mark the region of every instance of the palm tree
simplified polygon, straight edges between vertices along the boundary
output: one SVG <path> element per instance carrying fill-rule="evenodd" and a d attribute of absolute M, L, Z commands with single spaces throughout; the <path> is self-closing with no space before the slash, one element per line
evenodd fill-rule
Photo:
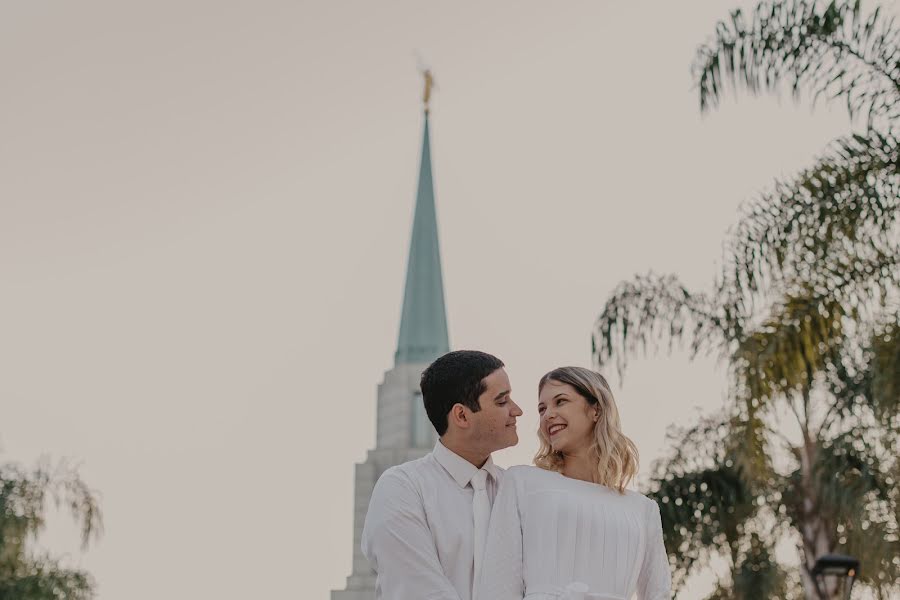
<path fill-rule="evenodd" d="M 76 470 L 63 463 L 53 466 L 45 461 L 32 470 L 27 471 L 13 464 L 0 465 L 0 600 L 87 600 L 93 597 L 94 582 L 87 572 L 65 568 L 60 561 L 50 556 L 29 551 L 28 546 L 44 528 L 46 510 L 51 500 L 58 507 L 63 504 L 80 526 L 83 547 L 87 546 L 90 540 L 98 535 L 101 527 L 101 517 L 97 500 L 81 479 Z"/>
<path fill-rule="evenodd" d="M 688 575 L 718 556 L 730 564 L 730 576 L 722 579 L 712 598 L 787 598 L 799 595 L 825 600 L 839 597 L 836 581 L 817 582 L 810 573 L 817 556 L 837 551 L 861 558 L 860 581 L 882 599 L 897 592 L 900 579 L 900 496 L 898 492 L 900 432 L 900 43 L 900 29 L 877 9 L 865 17 L 858 2 L 809 2 L 786 0 L 759 4 L 749 19 L 739 10 L 717 26 L 714 40 L 700 49 L 693 68 L 703 112 L 717 107 L 724 91 L 776 92 L 789 85 L 795 98 L 844 102 L 860 131 L 832 143 L 810 168 L 775 185 L 748 204 L 724 244 L 724 261 L 708 293 L 689 291 L 673 276 L 642 275 L 615 288 L 597 320 L 593 334 L 594 356 L 600 365 L 614 360 L 621 373 L 636 350 L 686 342 L 693 356 L 711 352 L 728 365 L 731 398 L 721 413 L 705 418 L 697 426 L 672 432 L 674 452 L 656 465 L 650 491 L 661 505 L 666 544 L 679 586 Z M 784 567 L 773 558 L 775 545 L 786 540 L 796 541 L 801 569 Z"/>

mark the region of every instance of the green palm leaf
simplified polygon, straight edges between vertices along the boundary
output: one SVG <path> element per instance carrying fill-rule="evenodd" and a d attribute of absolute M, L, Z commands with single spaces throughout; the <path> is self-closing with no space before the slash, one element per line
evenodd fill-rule
<path fill-rule="evenodd" d="M 830 366 L 827 373 L 829 388 L 836 400 L 835 409 L 845 418 L 860 411 L 860 407 L 866 407 L 888 432 L 900 430 L 900 322 L 895 320 L 877 328 L 871 335 L 867 344 L 860 348 L 848 341 L 841 353 L 841 359 Z"/>
<path fill-rule="evenodd" d="M 871 395 L 875 413 L 882 418 L 896 417 L 900 411 L 900 322 L 894 321 L 873 336 L 870 347 L 870 359 Z M 892 431 L 897 431 L 897 423 L 893 423 Z"/>
<path fill-rule="evenodd" d="M 88 600 L 93 597 L 94 579 L 86 573 L 61 567 L 59 562 L 46 557 L 24 559 L 13 572 L 0 576 L 0 598 L 12 600 Z"/>
<path fill-rule="evenodd" d="M 774 550 L 771 543 L 764 540 L 757 534 L 753 532 L 747 539 L 738 564 L 734 570 L 732 577 L 732 598 L 736 600 L 752 600 L 763 598 L 770 600 L 786 599 L 793 596 L 792 592 L 795 592 L 786 572 L 774 559 Z"/>
<path fill-rule="evenodd" d="M 45 515 L 50 504 L 67 507 L 81 530 L 82 543 L 85 547 L 93 537 L 98 536 L 103 525 L 97 499 L 81 479 L 76 470 L 64 462 L 54 466 L 43 462 L 30 472 L 12 464 L 0 465 L 0 599 L 33 600 L 83 600 L 92 597 L 94 585 L 92 578 L 84 572 L 65 568 L 57 561 L 47 556 L 38 556 L 29 552 L 28 546 L 45 527 Z"/>
<path fill-rule="evenodd" d="M 893 21 L 876 9 L 867 17 L 863 16 L 859 1 L 834 1 L 829 3 L 783 0 L 761 2 L 748 20 L 741 10 L 733 11 L 730 20 L 718 23 L 714 40 L 699 49 L 693 68 L 700 95 L 701 110 L 708 110 L 718 105 L 727 84 L 757 94 L 763 91 L 775 91 L 784 83 L 788 83 L 795 98 L 804 92 L 811 95 L 814 102 L 821 97 L 830 100 L 842 97 L 851 115 L 863 115 L 871 127 L 878 121 L 888 123 L 897 118 L 900 102 L 900 35 Z"/>
<path fill-rule="evenodd" d="M 659 504 L 665 544 L 670 558 L 674 563 L 676 587 L 682 585 L 686 577 L 697 569 L 707 564 L 709 559 L 716 554 L 729 557 L 736 563 L 740 545 L 747 524 L 755 515 L 758 509 L 752 484 L 733 458 L 727 440 L 729 433 L 728 420 L 720 417 L 705 419 L 693 427 L 670 433 L 673 449 L 669 457 L 656 463 L 649 494 Z"/>
<path fill-rule="evenodd" d="M 735 331 L 741 327 L 740 314 L 721 306 L 705 295 L 691 293 L 673 276 L 660 276 L 649 274 L 620 284 L 611 295 L 596 321 L 592 338 L 593 353 L 601 365 L 615 356 L 620 376 L 629 356 L 638 351 L 656 348 L 659 340 L 668 340 L 670 344 L 688 339 L 692 354 L 721 347 L 737 335 Z"/>
<path fill-rule="evenodd" d="M 796 295 L 789 296 L 773 307 L 771 316 L 740 341 L 729 362 L 747 402 L 759 402 L 799 393 L 804 396 L 810 394 L 819 373 L 838 358 L 838 351 L 843 339 L 843 319 L 848 309 L 830 297 Z"/>
<path fill-rule="evenodd" d="M 835 551 L 850 554 L 860 559 L 865 568 L 861 569 L 861 581 L 884 591 L 892 589 L 899 591 L 897 585 L 900 580 L 900 566 L 896 560 L 900 546 L 897 513 L 890 510 L 892 503 L 896 507 L 897 493 L 896 486 L 890 474 L 889 465 L 884 465 L 886 453 L 873 446 L 873 442 L 867 439 L 867 432 L 851 430 L 822 446 L 819 451 L 816 467 L 817 509 L 826 517 L 826 521 L 840 533 Z M 899 436 L 895 431 L 892 440 L 895 447 Z M 885 460 L 896 462 L 896 456 Z"/>
<path fill-rule="evenodd" d="M 738 564 L 732 569 L 731 580 L 718 580 L 715 590 L 704 600 L 757 600 L 761 598 L 769 600 L 785 600 L 799 597 L 797 585 L 774 559 L 773 548 L 754 532 L 746 537 Z"/>
<path fill-rule="evenodd" d="M 830 151 L 811 168 L 788 180 L 776 182 L 774 189 L 745 207 L 745 213 L 734 230 L 730 247 L 730 276 L 745 294 L 757 292 L 760 284 L 772 278 L 788 281 L 802 279 L 808 284 L 833 293 L 840 293 L 843 299 L 863 301 L 883 294 L 885 286 L 900 283 L 900 233 L 897 228 L 900 217 L 900 140 L 871 131 L 867 136 L 855 136 L 834 142 Z"/>

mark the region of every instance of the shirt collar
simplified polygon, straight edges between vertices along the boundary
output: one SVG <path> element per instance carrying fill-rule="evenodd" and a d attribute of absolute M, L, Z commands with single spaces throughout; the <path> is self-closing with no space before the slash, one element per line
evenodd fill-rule
<path fill-rule="evenodd" d="M 460 487 L 464 487 L 468 485 L 472 477 L 478 469 L 471 463 L 444 446 L 442 442 L 438 440 L 435 445 L 433 452 L 435 458 L 445 469 L 457 483 Z M 493 462 L 490 455 L 482 468 L 488 472 L 493 478 L 495 482 L 499 482 L 499 469 Z"/>

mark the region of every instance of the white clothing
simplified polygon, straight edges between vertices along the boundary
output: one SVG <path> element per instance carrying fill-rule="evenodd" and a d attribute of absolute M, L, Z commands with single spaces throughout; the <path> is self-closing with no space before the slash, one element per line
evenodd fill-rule
<path fill-rule="evenodd" d="M 478 469 L 468 483 L 474 489 L 473 504 L 474 564 L 474 581 L 478 580 L 485 547 L 492 504 L 492 500 L 486 488 L 488 478 L 490 478 L 490 474 L 485 469 Z"/>
<path fill-rule="evenodd" d="M 374 488 L 365 521 L 361 542 L 362 550 L 376 572 L 376 598 L 380 600 L 471 600 L 474 580 L 474 525 L 472 477 L 479 469 L 447 448 L 438 440 L 432 452 L 422 458 L 389 468 L 379 478 Z M 486 486 L 491 502 L 496 496 L 503 470 L 489 459 L 482 468 L 490 474 Z"/>
<path fill-rule="evenodd" d="M 485 557 L 475 595 L 477 600 L 551 600 L 580 597 L 578 593 L 589 592 L 584 596 L 614 600 L 630 600 L 636 593 L 639 600 L 671 600 L 671 576 L 663 541 L 659 509 L 654 501 L 636 492 L 628 491 L 623 494 L 601 485 L 565 477 L 560 474 L 535 467 L 517 466 L 507 470 L 492 512 Z"/>

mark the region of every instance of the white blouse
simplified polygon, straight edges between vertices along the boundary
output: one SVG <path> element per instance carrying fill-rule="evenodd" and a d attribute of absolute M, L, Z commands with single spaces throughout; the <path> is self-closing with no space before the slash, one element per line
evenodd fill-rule
<path fill-rule="evenodd" d="M 517 466 L 507 470 L 493 507 L 480 581 L 476 583 L 475 600 L 552 600 L 570 598 L 629 600 L 635 596 L 640 600 L 671 600 L 671 576 L 663 541 L 659 509 L 654 501 L 636 492 L 628 491 L 623 494 L 604 486 L 566 477 L 558 473 L 527 466 Z"/>

